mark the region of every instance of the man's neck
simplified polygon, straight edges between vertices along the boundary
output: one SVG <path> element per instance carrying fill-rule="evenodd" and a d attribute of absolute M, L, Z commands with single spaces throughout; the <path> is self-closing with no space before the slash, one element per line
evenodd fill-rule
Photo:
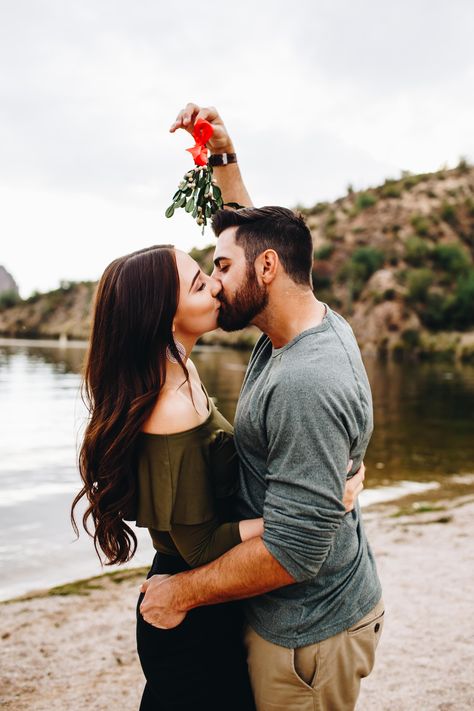
<path fill-rule="evenodd" d="M 302 332 L 321 324 L 326 314 L 326 308 L 324 304 L 316 299 L 312 291 L 308 290 L 293 289 L 274 295 L 265 310 L 252 322 L 257 326 L 271 339 L 274 348 L 281 348 L 292 340 Z"/>

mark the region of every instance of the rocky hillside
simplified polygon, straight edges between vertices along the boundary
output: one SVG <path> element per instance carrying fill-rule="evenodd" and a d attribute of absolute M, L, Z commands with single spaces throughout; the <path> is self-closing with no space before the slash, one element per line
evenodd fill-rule
<path fill-rule="evenodd" d="M 29 298 L 16 304 L 0 310 L 0 335 L 9 337 L 30 338 L 55 338 L 66 337 L 70 339 L 84 340 L 88 338 L 91 322 L 91 306 L 96 284 L 92 282 L 68 283 L 63 281 L 58 289 L 44 294 L 36 293 Z"/>
<path fill-rule="evenodd" d="M 349 192 L 346 196 L 329 205 L 319 204 L 306 211 L 309 226 L 314 236 L 315 258 L 313 274 L 316 293 L 348 317 L 364 350 L 378 353 L 412 351 L 453 350 L 466 358 L 473 350 L 474 307 L 474 169 L 462 160 L 456 169 L 421 175 L 404 174 L 400 180 L 388 180 L 380 187 L 358 193 Z"/>
<path fill-rule="evenodd" d="M 350 320 L 364 354 L 413 354 L 428 357 L 436 352 L 468 361 L 474 358 L 474 169 L 462 160 L 456 169 L 417 175 L 405 174 L 399 179 L 388 180 L 381 186 L 361 192 L 348 191 L 347 195 L 332 203 L 318 203 L 310 208 L 301 208 L 313 235 L 314 247 L 313 281 L 316 294 Z M 212 248 L 192 253 L 205 267 L 211 264 Z"/>
<path fill-rule="evenodd" d="M 348 191 L 347 195 L 331 203 L 319 203 L 310 208 L 302 208 L 314 238 L 315 255 L 313 277 L 316 294 L 349 319 L 365 354 L 382 354 L 430 356 L 436 354 L 474 361 L 474 168 L 462 160 L 456 169 L 418 175 L 405 174 L 399 179 L 389 179 L 381 186 L 360 192 Z M 93 283 L 64 285 L 52 293 L 35 296 L 20 304 L 0 310 L 0 334 L 9 335 L 87 337 Z M 223 342 L 235 345 L 250 345 L 255 339 L 255 332 L 248 331 L 238 334 L 210 333 L 205 342 Z M 190 252 L 208 272 L 212 269 L 212 247 Z"/>

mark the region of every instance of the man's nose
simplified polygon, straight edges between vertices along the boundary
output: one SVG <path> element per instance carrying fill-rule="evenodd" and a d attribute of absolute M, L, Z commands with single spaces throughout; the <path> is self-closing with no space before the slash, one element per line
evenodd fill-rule
<path fill-rule="evenodd" d="M 210 278 L 211 280 L 211 288 L 210 286 L 212 296 L 216 298 L 222 288 L 220 281 L 216 279 L 212 274 Z"/>

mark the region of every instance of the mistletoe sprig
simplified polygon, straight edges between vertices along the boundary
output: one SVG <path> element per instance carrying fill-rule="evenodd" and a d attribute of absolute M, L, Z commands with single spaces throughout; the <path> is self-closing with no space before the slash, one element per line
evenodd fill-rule
<path fill-rule="evenodd" d="M 187 172 L 184 176 L 172 200 L 172 204 L 166 209 L 165 216 L 171 218 L 177 208 L 184 208 L 186 212 L 191 214 L 199 226 L 202 226 L 203 233 L 208 220 L 216 212 L 224 207 L 221 191 L 212 176 L 212 166 L 206 165 L 197 167 Z"/>
<path fill-rule="evenodd" d="M 240 208 L 241 206 L 236 203 L 224 203 L 221 191 L 213 177 L 212 167 L 208 163 L 208 150 L 206 145 L 212 136 L 214 131 L 213 125 L 203 119 L 198 119 L 195 124 L 193 134 L 195 145 L 187 150 L 192 154 L 196 167 L 185 174 L 172 200 L 172 204 L 166 209 L 165 216 L 169 218 L 173 216 L 176 209 L 182 208 L 194 218 L 204 234 L 204 229 L 208 221 L 217 211 L 225 206 Z"/>

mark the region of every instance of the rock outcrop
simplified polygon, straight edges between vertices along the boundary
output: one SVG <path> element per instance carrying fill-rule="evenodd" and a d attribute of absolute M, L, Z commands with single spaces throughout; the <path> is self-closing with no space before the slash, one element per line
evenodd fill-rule
<path fill-rule="evenodd" d="M 17 284 L 11 274 L 0 264 L 0 295 L 6 293 L 11 293 L 17 295 L 19 294 L 19 289 Z"/>

